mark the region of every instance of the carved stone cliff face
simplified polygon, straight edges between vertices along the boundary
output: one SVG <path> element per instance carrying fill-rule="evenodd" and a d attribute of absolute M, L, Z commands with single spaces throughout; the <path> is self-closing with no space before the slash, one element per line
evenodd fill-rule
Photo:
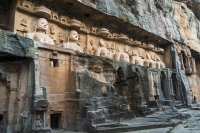
<path fill-rule="evenodd" d="M 147 31 L 172 41 L 172 39 L 184 44 L 188 45 L 192 49 L 196 51 L 200 51 L 198 44 L 200 40 L 200 34 L 199 25 L 198 14 L 196 14 L 200 8 L 198 9 L 195 7 L 199 6 L 198 1 L 194 1 L 190 2 L 195 6 L 190 7 L 198 10 L 191 10 L 187 5 L 182 2 L 178 2 L 173 0 L 163 0 L 165 1 L 157 0 L 156 1 L 152 0 L 148 1 L 144 0 L 135 0 L 131 1 L 127 0 L 114 0 L 106 1 L 96 0 L 95 5 L 96 3 L 96 9 L 101 11 L 109 15 L 118 17 L 127 22 L 140 27 Z"/>
<path fill-rule="evenodd" d="M 0 83 L 3 101 L 0 105 L 0 118 L 6 109 L 6 98 L 10 101 L 8 111 L 5 116 L 11 120 L 3 125 L 15 125 L 15 128 L 21 127 L 18 132 L 33 130 L 37 133 L 52 133 L 51 129 L 57 129 L 82 131 L 87 130 L 97 132 L 103 128 L 118 129 L 120 118 L 124 121 L 139 116 L 145 116 L 153 112 L 152 108 L 156 108 L 162 111 L 162 106 L 168 106 L 173 109 L 179 103 L 186 106 L 195 102 L 200 102 L 200 70 L 197 69 L 200 67 L 199 55 L 200 51 L 200 32 L 199 21 L 195 16 L 189 6 L 188 1 L 183 2 L 172 0 L 19 0 L 14 9 L 13 22 L 14 34 L 0 29 Z M 13 108 L 17 101 L 19 104 L 18 113 L 9 113 Z M 20 117 L 19 121 L 16 121 L 15 116 Z M 125 128 L 132 124 L 122 125 Z M 6 93 L 8 88 L 11 93 Z M 0 19 L 0 28 L 2 23 Z M 24 121 L 23 125 L 19 123 Z"/>
<path fill-rule="evenodd" d="M 185 3 L 188 7 L 189 8 L 193 11 L 197 18 L 200 19 L 200 13 L 199 15 L 200 7 L 200 0 L 177 0 L 177 1 Z"/>

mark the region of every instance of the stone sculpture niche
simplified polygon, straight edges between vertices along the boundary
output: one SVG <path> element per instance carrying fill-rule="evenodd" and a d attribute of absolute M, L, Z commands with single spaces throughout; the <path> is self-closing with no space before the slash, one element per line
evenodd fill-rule
<path fill-rule="evenodd" d="M 50 38 L 46 33 L 48 29 L 48 23 L 46 19 L 42 18 L 41 18 L 37 20 L 37 25 L 36 25 L 37 27 L 35 32 L 29 33 L 28 32 L 27 37 L 34 40 L 42 43 L 46 43 L 49 44 L 54 45 L 54 43 L 53 39 Z"/>
<path fill-rule="evenodd" d="M 156 68 L 165 68 L 165 66 L 164 61 L 163 63 L 158 55 L 156 58 Z"/>
<path fill-rule="evenodd" d="M 138 65 L 143 66 L 143 59 L 140 57 L 139 56 L 138 50 L 134 49 L 133 52 L 133 54 L 130 59 L 130 63 Z"/>
<path fill-rule="evenodd" d="M 110 51 L 106 48 L 106 44 L 103 39 L 100 39 L 100 44 L 99 42 L 100 46 L 95 52 L 96 57 L 97 56 L 101 56 L 106 58 L 110 58 Z"/>
<path fill-rule="evenodd" d="M 42 121 L 43 123 L 41 115 L 39 112 L 36 116 L 36 127 L 38 128 L 42 126 Z"/>
<path fill-rule="evenodd" d="M 135 111 L 136 116 L 145 116 L 150 110 L 147 104 L 145 97 L 146 96 L 144 90 L 143 83 L 142 83 L 144 79 L 143 77 L 144 75 L 144 71 L 141 69 L 142 67 L 134 65 L 135 66 L 129 66 L 128 71 L 128 76 L 127 80 L 128 88 L 128 93 L 127 93 L 130 104 L 131 109 Z"/>
<path fill-rule="evenodd" d="M 144 66 L 148 67 L 153 68 L 155 67 L 155 63 L 153 59 L 151 59 L 151 57 L 150 53 L 147 53 L 146 55 L 146 59 L 144 61 Z"/>
<path fill-rule="evenodd" d="M 121 52 L 115 53 L 114 56 L 114 60 L 126 62 L 130 63 L 128 62 L 130 62 L 129 57 L 128 51 L 126 47 L 123 48 L 125 49 Z M 118 50 L 119 52 L 119 49 Z"/>
<path fill-rule="evenodd" d="M 119 52 L 115 54 L 114 57 L 115 60 L 120 61 L 129 62 L 129 55 L 127 53 L 123 52 Z"/>
<path fill-rule="evenodd" d="M 79 37 L 77 31 L 73 30 L 72 29 L 69 33 L 68 37 L 67 38 L 67 43 L 66 43 L 62 46 L 67 49 L 70 49 L 81 52 L 82 53 L 83 52 L 82 48 L 75 42 L 79 40 Z"/>

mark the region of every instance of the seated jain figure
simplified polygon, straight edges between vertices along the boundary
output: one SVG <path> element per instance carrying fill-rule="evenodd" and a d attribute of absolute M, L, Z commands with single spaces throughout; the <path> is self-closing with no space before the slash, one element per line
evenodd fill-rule
<path fill-rule="evenodd" d="M 70 49 L 81 52 L 82 54 L 83 51 L 81 47 L 75 42 L 78 41 L 79 37 L 77 32 L 75 30 L 71 30 L 73 31 L 70 31 L 68 36 L 67 43 L 66 42 L 63 46 L 65 47 L 63 48 Z"/>
<path fill-rule="evenodd" d="M 95 52 L 95 56 L 99 56 L 107 58 L 110 58 L 110 51 L 106 48 L 106 44 L 103 39 L 100 39 L 100 46 Z"/>
<path fill-rule="evenodd" d="M 48 23 L 46 19 L 42 18 L 41 18 L 39 19 L 38 19 L 37 23 L 37 27 L 35 32 L 31 33 L 28 33 L 27 36 L 29 38 L 39 42 L 49 44 L 54 45 L 54 43 L 53 39 L 49 37 L 46 33 L 46 32 L 48 29 Z"/>
<path fill-rule="evenodd" d="M 165 66 L 164 61 L 163 63 L 158 55 L 156 57 L 156 68 L 165 68 Z"/>
<path fill-rule="evenodd" d="M 118 61 L 129 62 L 129 55 L 127 53 L 123 52 L 119 52 L 114 55 L 114 59 Z"/>
<path fill-rule="evenodd" d="M 155 68 L 156 66 L 155 62 L 152 58 L 151 54 L 147 52 L 146 55 L 146 59 L 144 61 L 144 66 L 146 67 Z"/>
<path fill-rule="evenodd" d="M 143 66 L 143 64 L 144 60 L 140 57 L 139 56 L 138 50 L 134 49 L 133 52 L 133 54 L 130 59 L 130 63 L 138 65 Z"/>

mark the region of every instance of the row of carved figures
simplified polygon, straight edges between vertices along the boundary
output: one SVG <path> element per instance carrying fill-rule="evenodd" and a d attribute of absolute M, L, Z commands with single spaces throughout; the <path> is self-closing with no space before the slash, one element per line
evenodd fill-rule
<path fill-rule="evenodd" d="M 157 54 L 156 58 L 152 59 L 151 58 L 149 54 L 146 54 L 146 59 L 145 59 L 141 57 L 137 54 L 133 54 L 135 55 L 129 57 L 128 53 L 124 52 L 121 52 L 115 53 L 113 57 L 112 56 L 110 51 L 106 48 L 106 44 L 103 39 L 100 39 L 100 46 L 99 48 L 95 50 L 94 55 L 109 58 L 120 61 L 128 62 L 134 64 L 143 66 L 147 67 L 156 68 L 165 68 L 165 64 L 161 61 L 160 57 Z M 39 18 L 37 22 L 37 27 L 35 32 L 29 33 L 28 32 L 27 37 L 39 42 L 54 45 L 54 40 L 47 35 L 46 32 L 48 28 L 48 23 L 46 19 L 42 18 Z M 75 30 L 71 30 L 69 33 L 68 37 L 67 42 L 63 44 L 63 47 L 67 49 L 71 49 L 83 53 L 83 51 L 81 47 L 76 43 L 79 39 L 79 35 L 78 34 Z"/>
<path fill-rule="evenodd" d="M 140 56 L 138 52 L 135 52 L 133 55 L 129 56 L 129 54 L 125 52 L 126 50 L 123 52 L 119 52 L 114 54 L 114 56 L 113 57 L 111 53 L 106 47 L 106 45 L 104 41 L 102 40 L 104 39 L 100 39 L 100 45 L 99 43 L 100 47 L 99 48 L 95 50 L 94 54 L 95 56 L 99 56 L 107 58 L 109 58 L 119 61 L 129 62 L 129 63 L 143 66 L 147 67 L 156 68 L 165 68 L 165 65 L 161 60 L 159 56 L 155 54 L 155 56 L 153 59 L 151 56 L 148 52 L 146 53 L 145 54 L 145 58 L 146 56 L 145 60 L 144 57 Z"/>
<path fill-rule="evenodd" d="M 22 3 L 22 5 L 18 7 L 18 9 L 28 13 L 30 14 L 34 14 L 38 16 L 43 17 L 51 21 L 56 23 L 60 26 L 66 28 L 75 28 L 78 30 L 92 34 L 96 36 L 100 36 L 106 39 L 119 41 L 125 43 L 129 45 L 142 47 L 146 49 L 152 50 L 158 53 L 164 53 L 164 49 L 160 48 L 161 47 L 156 47 L 152 44 L 147 44 L 143 43 L 143 45 L 141 42 L 128 37 L 128 36 L 124 34 L 112 33 L 107 29 L 98 25 L 94 25 L 90 28 L 90 32 L 86 29 L 86 25 L 80 21 L 74 18 L 70 18 L 67 16 L 62 14 L 60 15 L 56 12 L 47 8 L 48 7 L 43 6 L 39 6 L 35 7 L 34 3 L 31 2 L 27 0 L 23 0 Z M 62 33 L 59 33 L 61 37 L 62 35 L 63 37 Z M 54 28 L 52 25 L 50 28 Z M 62 41 L 64 40 L 62 39 L 61 39 Z M 25 32 L 27 31 L 22 31 Z"/>

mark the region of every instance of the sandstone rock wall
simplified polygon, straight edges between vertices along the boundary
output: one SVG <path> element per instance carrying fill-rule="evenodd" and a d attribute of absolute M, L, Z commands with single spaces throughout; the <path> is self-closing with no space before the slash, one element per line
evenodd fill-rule
<path fill-rule="evenodd" d="M 199 79 L 200 73 L 198 69 L 200 64 L 199 59 L 200 45 L 200 31 L 198 15 L 193 13 L 193 2 L 185 1 L 185 2 L 170 0 L 60 0 L 56 1 L 46 0 L 18 0 L 16 6 L 13 22 L 14 34 L 0 29 L 0 84 L 1 90 L 0 118 L 5 115 L 8 122 L 4 122 L 7 127 L 4 131 L 9 133 L 14 131 L 31 132 L 44 132 L 49 133 L 53 129 L 58 128 L 68 130 L 95 130 L 99 127 L 116 126 L 117 120 L 121 118 L 126 119 L 134 118 L 136 116 L 145 116 L 153 111 L 149 108 L 163 109 L 162 105 L 169 106 L 174 108 L 177 102 L 186 106 L 195 102 L 200 102 Z M 38 26 L 41 22 L 47 24 L 42 28 Z M 75 34 L 74 41 L 70 36 L 70 32 Z M 27 39 L 31 34 L 34 41 Z M 74 45 L 69 49 L 69 44 Z M 112 121 L 112 125 L 106 121 Z M 4 104 L 8 101 L 8 105 Z"/>
<path fill-rule="evenodd" d="M 199 21 L 194 14 L 193 11 L 188 8 L 186 4 L 172 0 L 166 0 L 162 1 L 156 0 L 157 1 L 137 0 L 130 1 L 126 0 L 122 0 L 124 1 L 116 0 L 106 1 L 104 2 L 100 0 L 96 0 L 94 8 L 109 15 L 117 17 L 127 21 L 127 22 L 140 27 L 158 36 L 168 39 L 172 41 L 175 40 L 183 44 L 185 44 L 192 49 L 196 51 L 200 51 L 199 45 L 198 47 L 200 37 L 199 34 Z M 88 6 L 91 6 L 87 3 L 89 2 L 81 1 L 83 3 L 88 4 Z M 198 4 L 194 5 L 198 6 Z"/>
<path fill-rule="evenodd" d="M 200 23 L 199 19 L 198 10 L 199 5 L 198 1 L 192 1 L 188 0 L 184 1 L 164 0 L 163 1 L 159 0 L 152 1 L 140 0 L 135 0 L 131 1 L 127 0 L 112 0 L 108 2 L 103 2 L 99 0 L 94 1 L 96 2 L 92 2 L 97 6 L 92 7 L 96 9 L 111 16 L 115 16 L 125 21 L 130 24 L 138 26 L 149 32 L 167 39 L 173 42 L 178 42 L 183 51 L 189 48 L 191 52 L 191 56 L 194 57 L 198 67 L 199 62 L 198 53 L 200 50 L 199 43 L 200 45 L 200 29 L 199 25 Z M 192 97 L 191 89 L 197 93 L 194 95 L 199 95 L 198 90 L 196 83 L 198 83 L 198 78 L 194 78 L 194 76 L 187 75 L 188 80 L 189 80 L 190 84 L 184 82 L 189 82 L 184 80 L 183 85 L 189 86 L 186 89 L 187 93 Z M 80 2 L 84 3 L 89 6 L 88 2 L 82 1 Z M 179 53 L 181 52 L 178 47 L 176 47 Z M 200 75 L 199 74 L 197 69 L 196 75 Z M 176 57 L 171 57 L 174 58 Z"/>

